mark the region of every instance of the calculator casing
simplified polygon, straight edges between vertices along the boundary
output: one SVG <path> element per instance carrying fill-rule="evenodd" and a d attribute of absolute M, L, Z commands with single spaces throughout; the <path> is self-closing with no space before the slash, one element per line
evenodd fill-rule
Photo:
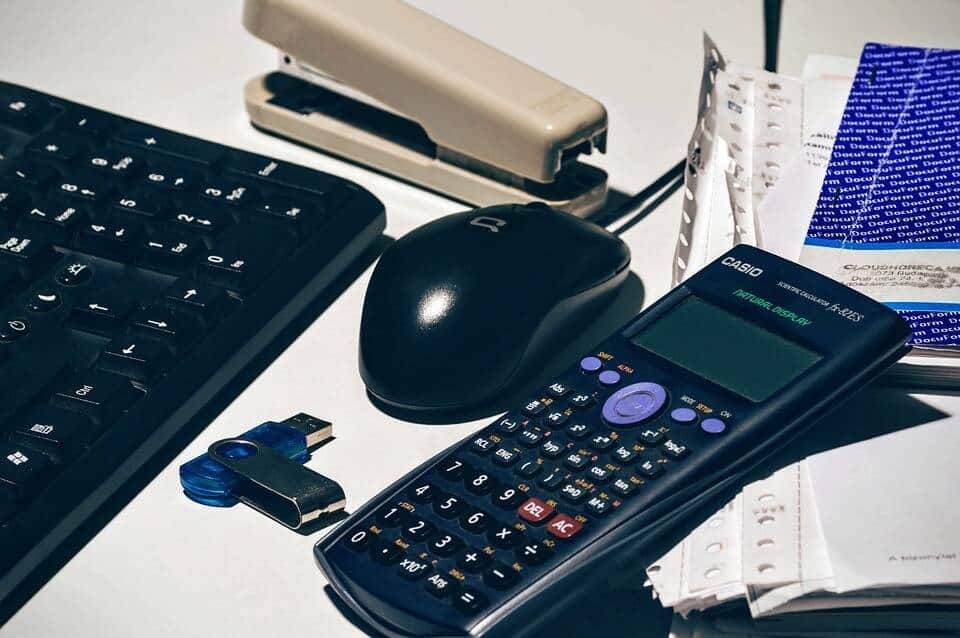
<path fill-rule="evenodd" d="M 606 425 L 600 413 L 605 399 L 618 388 L 601 389 L 575 365 L 556 379 L 599 392 L 597 401 L 587 412 L 595 432 L 614 431 L 627 438 L 646 425 L 664 423 L 681 396 L 693 397 L 716 413 L 733 413 L 723 434 L 709 434 L 694 426 L 668 426 L 668 433 L 682 438 L 692 451 L 656 480 L 644 481 L 639 490 L 606 517 L 588 520 L 579 536 L 559 543 L 556 553 L 542 565 L 524 568 L 518 583 L 503 593 L 484 587 L 478 576 L 469 584 L 489 595 L 491 605 L 473 616 L 463 615 L 448 602 L 427 594 L 421 581 L 404 581 L 393 569 L 347 547 L 341 541 L 384 505 L 403 500 L 410 483 L 429 473 L 440 461 L 452 455 L 496 472 L 495 479 L 523 482 L 507 468 L 496 468 L 490 458 L 473 455 L 468 446 L 477 435 L 493 432 L 500 419 L 431 458 L 378 494 L 317 543 L 314 557 L 336 594 L 363 620 L 387 636 L 490 637 L 535 635 L 550 611 L 628 576 L 642 579 L 642 569 L 683 537 L 685 531 L 721 506 L 747 481 L 757 479 L 764 460 L 908 352 L 909 326 L 889 308 L 822 275 L 745 244 L 735 247 L 649 307 L 592 352 L 612 355 L 611 369 L 621 363 L 633 369 L 618 387 L 641 381 L 653 381 L 667 388 L 668 402 L 658 415 L 643 424 L 627 428 Z M 631 343 L 630 339 L 691 294 L 820 354 L 822 358 L 781 390 L 757 404 Z M 730 294 L 743 289 L 799 311 L 813 323 L 801 326 Z M 582 506 L 569 506 L 531 481 L 529 495 L 556 498 L 558 512 L 582 512 Z M 486 499 L 435 478 L 439 488 L 482 504 Z M 495 511 L 488 498 L 482 508 Z"/>

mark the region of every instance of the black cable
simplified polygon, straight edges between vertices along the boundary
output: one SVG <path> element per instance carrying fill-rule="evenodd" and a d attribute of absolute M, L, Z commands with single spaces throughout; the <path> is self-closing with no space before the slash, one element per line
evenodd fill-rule
<path fill-rule="evenodd" d="M 683 174 L 686 162 L 685 158 L 673 166 L 647 186 L 624 201 L 614 209 L 591 221 L 602 226 L 608 226 L 634 211 L 670 182 Z"/>
<path fill-rule="evenodd" d="M 659 206 L 679 189 L 683 185 L 684 181 L 682 176 L 677 178 L 664 189 L 659 195 L 648 204 L 641 209 L 619 227 L 611 231 L 615 235 L 620 235 L 627 230 L 631 228 Z"/>
<path fill-rule="evenodd" d="M 764 67 L 767 72 L 776 72 L 778 65 L 778 56 L 780 27 L 782 7 L 782 0 L 764 0 L 763 9 L 764 33 L 765 37 L 764 44 Z"/>

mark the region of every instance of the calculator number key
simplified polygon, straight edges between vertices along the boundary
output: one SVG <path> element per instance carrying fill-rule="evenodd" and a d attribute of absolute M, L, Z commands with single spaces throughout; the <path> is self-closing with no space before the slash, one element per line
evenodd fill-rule
<path fill-rule="evenodd" d="M 413 542 L 423 541 L 427 538 L 434 532 L 435 528 L 432 524 L 422 519 L 416 518 L 412 518 L 407 521 L 400 534 L 407 540 Z"/>
<path fill-rule="evenodd" d="M 513 509 L 523 500 L 524 494 L 514 487 L 504 486 L 492 494 L 491 499 L 494 504 L 504 509 Z"/>
<path fill-rule="evenodd" d="M 469 532 L 476 533 L 482 533 L 486 528 L 490 518 L 488 514 L 480 510 L 469 510 L 461 515 L 459 519 L 462 528 Z"/>
<path fill-rule="evenodd" d="M 441 517 L 449 519 L 455 518 L 462 510 L 465 504 L 459 497 L 448 494 L 439 494 L 434 504 L 434 509 Z"/>
<path fill-rule="evenodd" d="M 443 478 L 452 481 L 457 480 L 462 476 L 465 470 L 466 466 L 464 462 L 457 458 L 451 457 L 440 463 L 439 475 Z"/>
<path fill-rule="evenodd" d="M 466 489 L 475 494 L 482 495 L 490 492 L 494 485 L 494 481 L 490 475 L 484 472 L 474 472 L 467 475 L 464 482 Z"/>
<path fill-rule="evenodd" d="M 429 542 L 427 545 L 428 550 L 440 556 L 449 556 L 463 547 L 464 544 L 462 540 L 454 536 L 447 534 L 441 534 Z"/>

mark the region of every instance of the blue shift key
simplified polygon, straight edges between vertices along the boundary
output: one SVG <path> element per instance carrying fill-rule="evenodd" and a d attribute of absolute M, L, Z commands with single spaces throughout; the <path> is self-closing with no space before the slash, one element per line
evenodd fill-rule
<path fill-rule="evenodd" d="M 310 452 L 332 438 L 332 423 L 301 413 L 280 422 L 269 421 L 255 427 L 236 438 L 254 441 L 268 447 L 301 464 L 310 459 Z M 237 473 L 212 459 L 205 453 L 180 466 L 180 482 L 187 497 L 201 504 L 218 507 L 230 507 L 239 502 L 236 492 L 237 487 L 243 479 Z"/>

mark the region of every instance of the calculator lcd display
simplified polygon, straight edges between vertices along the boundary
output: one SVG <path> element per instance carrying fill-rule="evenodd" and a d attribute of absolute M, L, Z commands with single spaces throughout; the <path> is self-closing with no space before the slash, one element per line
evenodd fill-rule
<path fill-rule="evenodd" d="M 690 295 L 632 338 L 632 343 L 662 357 L 687 370 L 752 401 L 758 402 L 765 400 L 792 381 L 822 358 L 816 353 L 776 334 L 772 333 L 745 319 Z"/>

